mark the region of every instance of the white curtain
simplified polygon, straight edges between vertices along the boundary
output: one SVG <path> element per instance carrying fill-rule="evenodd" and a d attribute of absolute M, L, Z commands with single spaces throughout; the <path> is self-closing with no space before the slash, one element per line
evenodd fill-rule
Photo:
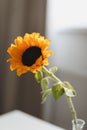
<path fill-rule="evenodd" d="M 44 35 L 45 17 L 45 9 L 46 1 L 44 0 L 1 0 L 0 3 L 0 112 L 1 114 L 8 111 L 15 109 L 20 109 L 29 113 L 33 114 L 37 116 L 40 116 L 41 112 L 41 101 L 40 88 L 38 84 L 36 82 L 33 75 L 34 74 L 28 73 L 20 77 L 17 76 L 15 71 L 13 72 L 10 71 L 9 67 L 9 63 L 5 62 L 8 58 L 7 49 L 13 41 L 18 35 L 22 36 L 26 33 L 38 32 L 42 34 L 40 35 Z"/>

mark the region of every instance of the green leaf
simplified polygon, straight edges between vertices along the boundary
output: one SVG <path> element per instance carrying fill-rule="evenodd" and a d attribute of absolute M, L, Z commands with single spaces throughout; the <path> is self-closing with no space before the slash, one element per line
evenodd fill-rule
<path fill-rule="evenodd" d="M 58 84 L 53 84 L 52 89 L 52 93 L 55 100 L 59 99 L 64 93 L 64 91 L 63 84 L 61 83 L 56 83 Z"/>
<path fill-rule="evenodd" d="M 37 71 L 39 72 L 35 73 L 35 77 L 36 81 L 40 83 L 41 79 L 42 81 L 43 75 L 42 71 Z"/>
<path fill-rule="evenodd" d="M 41 81 L 41 87 L 44 92 L 48 87 L 49 83 L 48 78 L 43 78 Z"/>
<path fill-rule="evenodd" d="M 49 69 L 49 71 L 53 73 L 55 73 L 57 71 L 57 67 L 55 66 Z"/>
<path fill-rule="evenodd" d="M 72 97 L 76 96 L 76 92 L 73 88 L 71 84 L 68 82 L 64 82 L 65 86 L 64 89 L 67 96 Z"/>
<path fill-rule="evenodd" d="M 46 100 L 48 95 L 52 93 L 52 90 L 50 89 L 46 89 L 48 90 L 43 91 L 42 98 L 42 102 L 40 103 L 44 103 Z"/>

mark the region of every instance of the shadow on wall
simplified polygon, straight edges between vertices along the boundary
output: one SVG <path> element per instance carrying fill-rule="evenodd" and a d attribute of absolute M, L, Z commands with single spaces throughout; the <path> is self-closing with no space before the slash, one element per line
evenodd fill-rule
<path fill-rule="evenodd" d="M 68 80 L 73 86 L 76 90 L 77 92 L 77 96 L 73 98 L 72 97 L 74 104 L 77 114 L 77 117 L 80 118 L 84 119 L 87 123 L 87 114 L 86 116 L 87 110 L 87 105 L 85 101 L 86 98 L 87 100 L 87 93 L 86 95 L 87 91 L 87 77 L 85 76 L 77 75 L 72 73 L 66 72 L 62 71 L 64 72 L 60 72 L 56 75 L 59 75 L 60 79 L 62 79 L 64 81 Z M 56 117 L 56 123 L 59 121 L 60 124 L 64 125 L 66 129 L 67 128 L 68 130 L 68 126 L 71 125 L 72 116 L 70 111 L 67 105 L 68 105 L 67 102 L 68 101 L 64 101 L 67 99 L 63 99 L 64 97 L 60 100 L 62 102 L 59 102 L 58 110 L 56 114 L 55 113 Z M 87 126 L 85 126 L 86 128 L 87 130 Z M 62 124 L 63 123 L 65 122 L 65 124 Z M 64 104 L 62 103 L 65 102 Z"/>
<path fill-rule="evenodd" d="M 84 122 L 87 122 L 87 114 L 86 116 L 87 110 L 87 106 L 86 102 L 87 96 L 87 77 L 78 75 L 68 72 L 64 71 L 59 68 L 58 74 L 57 72 L 56 75 L 63 81 L 69 81 L 77 92 L 77 96 L 73 98 L 72 99 L 77 113 L 77 117 L 82 119 L 86 121 Z M 43 114 L 43 118 L 48 121 L 49 121 L 54 124 L 62 127 L 67 129 L 71 129 L 71 123 L 72 117 L 69 106 L 68 106 L 66 98 L 64 95 L 57 101 L 55 101 L 51 95 L 50 95 L 47 100 L 46 105 L 45 103 Z M 87 129 L 87 127 L 85 124 L 85 129 Z"/>

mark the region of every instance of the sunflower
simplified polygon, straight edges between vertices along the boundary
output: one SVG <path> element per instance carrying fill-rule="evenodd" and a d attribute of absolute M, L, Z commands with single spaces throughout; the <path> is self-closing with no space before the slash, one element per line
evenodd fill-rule
<path fill-rule="evenodd" d="M 53 52 L 51 50 L 47 50 L 50 44 L 50 41 L 47 39 L 46 39 L 38 33 L 34 33 L 30 34 L 26 33 L 24 36 L 24 37 L 19 36 L 14 40 L 14 44 L 11 44 L 11 45 L 8 49 L 7 51 L 11 57 L 11 58 L 8 59 L 7 62 L 10 62 L 10 67 L 11 71 L 15 70 L 16 68 L 17 72 L 18 77 L 19 76 L 29 71 L 33 72 L 31 73 L 36 73 L 36 72 L 41 70 L 43 65 L 47 66 L 49 64 L 48 59 L 49 56 L 52 55 Z"/>

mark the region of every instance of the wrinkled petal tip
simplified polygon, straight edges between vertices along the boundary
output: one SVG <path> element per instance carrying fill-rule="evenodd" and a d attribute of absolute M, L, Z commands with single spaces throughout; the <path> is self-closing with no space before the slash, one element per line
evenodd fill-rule
<path fill-rule="evenodd" d="M 9 62 L 9 59 L 7 59 L 6 62 Z"/>
<path fill-rule="evenodd" d="M 14 69 L 10 67 L 10 70 L 13 71 Z"/>

